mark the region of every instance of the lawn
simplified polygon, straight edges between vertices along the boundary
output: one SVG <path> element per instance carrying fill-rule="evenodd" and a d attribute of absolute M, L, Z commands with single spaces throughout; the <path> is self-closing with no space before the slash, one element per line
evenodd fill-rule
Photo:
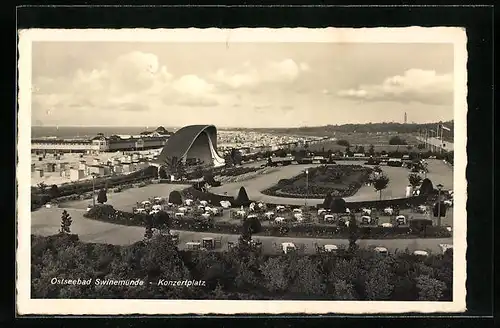
<path fill-rule="evenodd" d="M 149 198 L 158 197 L 168 198 L 171 191 L 176 190 L 181 190 L 189 187 L 189 185 L 167 184 L 152 184 L 144 187 L 127 189 L 118 193 L 108 193 L 107 197 L 108 199 L 107 204 L 111 205 L 116 209 L 131 212 L 136 203 L 144 200 L 148 200 Z M 86 200 L 70 201 L 60 205 L 61 207 L 81 209 L 85 209 L 93 200 Z"/>

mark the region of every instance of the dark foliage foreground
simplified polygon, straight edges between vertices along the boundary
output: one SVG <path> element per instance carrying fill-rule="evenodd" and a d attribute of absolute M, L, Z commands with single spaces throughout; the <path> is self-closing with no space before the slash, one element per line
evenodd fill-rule
<path fill-rule="evenodd" d="M 85 298 L 230 299 L 276 299 L 369 300 L 390 300 L 401 301 L 424 300 L 451 300 L 452 282 L 452 252 L 420 258 L 407 253 L 392 254 L 384 256 L 365 250 L 358 250 L 354 253 L 307 255 L 292 254 L 269 256 L 255 252 L 243 243 L 229 252 L 198 252 L 178 251 L 168 235 L 157 235 L 146 242 L 138 242 L 129 246 L 119 246 L 78 242 L 77 235 L 60 234 L 48 237 L 32 236 L 31 270 L 32 284 L 32 298 Z M 143 286 L 95 286 L 96 279 L 127 279 L 144 281 Z M 204 286 L 158 286 L 159 279 L 172 280 L 205 281 Z M 91 280 L 89 285 L 71 285 L 51 284 L 52 278 Z"/>

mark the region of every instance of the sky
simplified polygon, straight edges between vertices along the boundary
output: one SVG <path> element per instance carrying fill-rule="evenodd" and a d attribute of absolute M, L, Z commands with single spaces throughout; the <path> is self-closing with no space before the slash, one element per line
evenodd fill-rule
<path fill-rule="evenodd" d="M 283 127 L 332 125 L 350 123 L 389 122 L 402 122 L 406 111 L 409 122 L 420 123 L 453 120 L 453 44 L 371 43 L 233 43 L 116 42 L 38 42 L 32 45 L 32 124 L 46 126 L 182 126 L 192 124 L 214 124 L 220 127 Z"/>

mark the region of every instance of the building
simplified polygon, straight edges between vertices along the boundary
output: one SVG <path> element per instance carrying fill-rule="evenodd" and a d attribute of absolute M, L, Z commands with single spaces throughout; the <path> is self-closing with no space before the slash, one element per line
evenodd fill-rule
<path fill-rule="evenodd" d="M 105 169 L 105 167 L 101 165 L 89 165 L 87 168 L 88 175 L 89 174 L 95 174 L 100 175 L 102 176 L 106 174 Z"/>
<path fill-rule="evenodd" d="M 41 138 L 37 139 L 32 139 L 31 144 L 31 151 L 35 153 L 53 152 L 60 153 L 68 152 L 93 153 L 121 151 L 142 150 L 158 148 L 164 147 L 170 135 L 163 127 L 159 127 L 155 131 L 142 133 L 138 136 L 134 136 L 122 137 L 115 135 L 106 138 L 102 133 L 91 139 L 53 139 L 55 138 L 45 139 Z"/>
<path fill-rule="evenodd" d="M 144 150 L 164 147 L 169 136 L 152 136 L 130 137 L 127 138 L 116 135 L 113 135 L 109 137 L 105 137 L 102 135 L 98 135 L 92 139 L 93 150 L 99 152 L 110 152 L 121 151 L 140 150 Z"/>
<path fill-rule="evenodd" d="M 45 167 L 45 171 L 48 172 L 55 172 L 56 170 L 56 164 L 54 163 L 46 163 Z"/>
<path fill-rule="evenodd" d="M 37 168 L 34 171 L 34 177 L 36 178 L 40 178 L 44 176 L 44 172 L 43 169 Z"/>
<path fill-rule="evenodd" d="M 203 164 L 212 165 L 218 167 L 225 165 L 225 161 L 220 155 L 217 150 L 217 128 L 213 125 L 190 125 L 180 129 L 168 139 L 158 158 L 154 164 L 161 165 L 167 163 L 169 159 L 176 158 L 184 163 L 189 162 L 195 162 Z"/>
<path fill-rule="evenodd" d="M 83 140 L 61 139 L 32 139 L 31 144 L 31 151 L 35 153 L 42 152 L 88 152 L 93 150 L 93 146 L 91 140 Z"/>
<path fill-rule="evenodd" d="M 70 179 L 73 181 L 77 181 L 84 178 L 85 176 L 85 171 L 81 169 L 70 169 Z"/>
<path fill-rule="evenodd" d="M 123 173 L 123 169 L 122 165 L 118 164 L 119 165 L 114 165 L 113 168 L 113 172 L 116 174 L 121 174 Z"/>

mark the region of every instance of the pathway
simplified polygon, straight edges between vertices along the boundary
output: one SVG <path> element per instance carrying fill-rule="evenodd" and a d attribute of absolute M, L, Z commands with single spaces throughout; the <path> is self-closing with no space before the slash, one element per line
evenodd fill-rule
<path fill-rule="evenodd" d="M 144 228 L 119 225 L 87 219 L 82 216 L 86 211 L 79 209 L 66 209 L 72 217 L 73 221 L 71 228 L 72 233 L 78 234 L 81 241 L 86 242 L 114 244 L 117 245 L 129 245 L 142 239 L 144 234 Z M 358 243 L 361 247 L 383 246 L 392 251 L 398 249 L 403 251 L 406 247 L 410 250 L 429 250 L 433 252 L 440 252 L 439 244 L 452 244 L 452 238 L 446 238 L 442 239 L 402 239 L 380 240 L 359 240 Z M 32 213 L 31 222 L 31 234 L 46 236 L 56 234 L 59 228 L 62 209 L 54 208 L 42 208 Z M 331 239 L 297 238 L 265 236 L 256 236 L 255 238 L 263 242 L 263 252 L 270 253 L 275 252 L 275 244 L 280 244 L 283 242 L 293 242 L 297 245 L 304 244 L 306 248 L 306 252 L 311 253 L 315 250 L 314 243 L 323 244 L 348 245 L 347 239 Z M 186 242 L 194 240 L 199 240 L 203 237 L 222 237 L 222 248 L 226 250 L 228 241 L 236 242 L 239 236 L 223 234 L 201 232 L 179 231 L 180 235 L 180 247 L 182 248 Z"/>
<path fill-rule="evenodd" d="M 319 164 L 306 164 L 304 165 L 293 165 L 281 167 L 277 171 L 261 175 L 253 179 L 240 182 L 225 184 L 219 187 L 210 188 L 210 192 L 223 195 L 237 196 L 240 187 L 244 186 L 250 199 L 252 200 L 278 204 L 303 205 L 307 202 L 304 198 L 289 198 L 264 195 L 260 192 L 274 185 L 281 179 L 287 179 L 299 174 L 309 167 L 315 167 Z M 404 198 L 408 181 L 409 170 L 405 168 L 382 166 L 382 170 L 386 173 L 390 180 L 388 188 L 382 192 L 383 199 L 396 198 Z M 441 183 L 445 189 L 453 189 L 453 168 L 438 160 L 427 160 L 429 172 L 426 176 L 436 185 Z M 343 198 L 348 202 L 375 200 L 379 200 L 379 194 L 374 191 L 373 187 L 364 185 L 358 191 L 354 196 Z M 363 165 L 364 161 L 336 161 L 337 164 L 346 165 Z M 308 205 L 314 205 L 322 203 L 324 199 L 307 199 Z"/>

